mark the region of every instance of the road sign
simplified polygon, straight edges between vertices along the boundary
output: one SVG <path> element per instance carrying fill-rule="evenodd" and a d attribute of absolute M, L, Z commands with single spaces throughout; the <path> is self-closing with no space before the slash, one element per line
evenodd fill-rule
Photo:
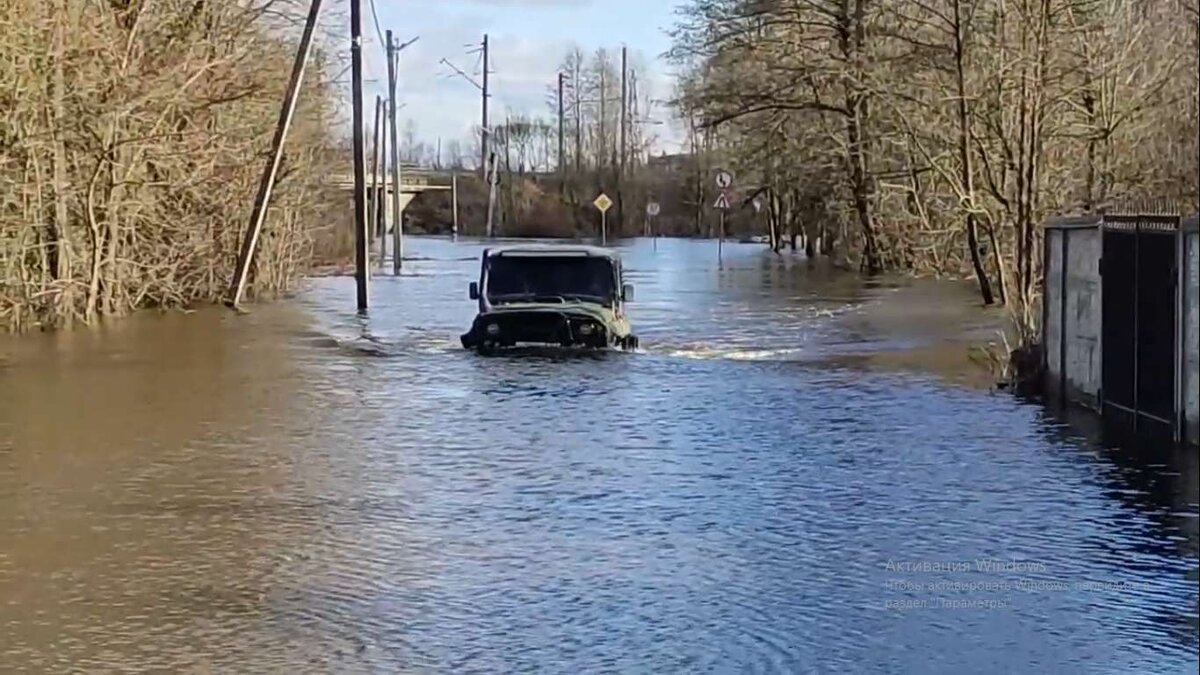
<path fill-rule="evenodd" d="M 656 202 L 649 202 L 646 207 L 646 211 L 649 216 L 657 216 L 660 212 L 660 205 Z"/>
<path fill-rule="evenodd" d="M 601 193 L 593 202 L 594 206 L 603 213 L 607 211 L 613 204 L 612 200 L 605 194 Z"/>
<path fill-rule="evenodd" d="M 721 189 L 726 189 L 732 186 L 733 182 L 733 178 L 732 174 L 725 170 L 719 170 L 716 174 L 715 178 L 717 187 Z"/>
<path fill-rule="evenodd" d="M 727 210 L 729 207 L 729 202 L 724 191 L 718 195 L 716 202 L 714 203 L 714 207 L 721 210 Z"/>

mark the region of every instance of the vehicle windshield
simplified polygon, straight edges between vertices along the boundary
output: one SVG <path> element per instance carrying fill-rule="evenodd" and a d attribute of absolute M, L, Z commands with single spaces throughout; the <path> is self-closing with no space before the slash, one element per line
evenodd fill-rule
<path fill-rule="evenodd" d="M 487 297 L 490 302 L 510 302 L 588 300 L 608 303 L 615 295 L 614 271 L 610 260 L 598 257 L 534 257 L 498 256 L 490 259 L 487 276 Z"/>

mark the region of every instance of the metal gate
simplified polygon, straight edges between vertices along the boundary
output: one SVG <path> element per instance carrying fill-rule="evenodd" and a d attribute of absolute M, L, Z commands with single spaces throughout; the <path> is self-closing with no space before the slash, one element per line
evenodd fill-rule
<path fill-rule="evenodd" d="M 1180 217 L 1171 215 L 1108 215 L 1104 216 L 1101 265 L 1102 285 L 1102 343 L 1103 349 L 1101 398 L 1104 415 L 1124 420 L 1135 431 L 1152 424 L 1159 431 L 1174 432 L 1178 414 L 1177 408 L 1176 355 L 1178 350 L 1177 253 Z"/>

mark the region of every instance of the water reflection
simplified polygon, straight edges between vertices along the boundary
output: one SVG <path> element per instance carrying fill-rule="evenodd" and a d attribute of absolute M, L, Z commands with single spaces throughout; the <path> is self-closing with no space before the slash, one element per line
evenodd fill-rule
<path fill-rule="evenodd" d="M 718 269 L 714 244 L 674 240 L 620 244 L 639 299 L 630 309 L 642 352 L 580 355 L 545 349 L 484 359 L 462 351 L 457 340 L 474 313 L 466 294 L 483 243 L 412 238 L 404 279 L 377 276 L 369 315 L 355 315 L 351 279 L 318 279 L 294 304 L 263 307 L 239 318 L 222 311 L 138 318 L 106 330 L 0 342 L 0 658 L 19 671 L 110 670 L 135 664 L 152 669 L 505 672 L 509 671 L 868 672 L 1192 672 L 1196 671 L 1196 464 L 1194 456 L 1121 453 L 1010 397 L 969 386 L 961 349 L 994 329 L 994 317 L 973 309 L 969 287 L 888 280 L 875 285 L 754 246 L 725 244 Z M 976 560 L 1036 562 L 1021 570 L 981 571 Z"/>
<path fill-rule="evenodd" d="M 1200 499 L 1200 458 L 1194 450 L 1175 447 L 1171 440 L 1144 435 L 1140 438 L 1131 436 L 1128 430 L 1106 425 L 1088 412 L 1063 411 L 1048 415 L 1048 436 L 1079 450 L 1081 460 L 1094 468 L 1107 496 L 1125 508 L 1123 519 L 1129 526 L 1150 530 L 1149 536 L 1126 542 L 1098 540 L 1097 544 L 1117 570 L 1137 577 L 1182 576 L 1195 583 L 1200 580 L 1200 519 L 1195 511 Z M 1193 596 L 1191 607 L 1182 607 L 1164 598 L 1157 598 L 1158 611 L 1153 617 L 1162 629 L 1175 634 L 1183 643 L 1197 644 L 1200 631 L 1200 598 Z"/>

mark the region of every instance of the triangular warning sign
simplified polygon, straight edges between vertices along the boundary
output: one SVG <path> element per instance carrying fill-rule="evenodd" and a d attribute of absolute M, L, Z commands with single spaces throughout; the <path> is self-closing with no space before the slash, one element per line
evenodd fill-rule
<path fill-rule="evenodd" d="M 715 208 L 725 210 L 729 208 L 729 203 L 727 198 L 724 193 L 720 193 L 714 205 Z"/>

